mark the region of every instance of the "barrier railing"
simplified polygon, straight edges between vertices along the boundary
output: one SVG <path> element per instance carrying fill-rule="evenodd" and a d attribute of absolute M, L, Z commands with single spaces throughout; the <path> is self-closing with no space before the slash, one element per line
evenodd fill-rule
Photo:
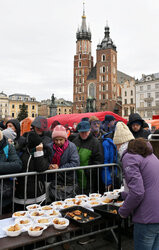
<path fill-rule="evenodd" d="M 112 189 L 114 189 L 115 179 L 116 175 L 118 175 L 118 179 L 122 182 L 122 172 L 120 166 L 114 163 L 112 164 L 105 164 L 99 165 L 83 166 L 74 168 L 56 169 L 52 170 L 48 170 L 44 172 L 31 172 L 6 175 L 1 175 L 0 178 L 0 216 L 6 212 L 5 208 L 8 204 L 6 206 L 5 192 L 7 191 L 6 182 L 7 179 L 12 186 L 11 191 L 12 195 L 9 196 L 9 203 L 11 207 L 11 212 L 15 212 L 16 191 L 17 183 L 20 178 L 24 178 L 24 184 L 23 205 L 24 207 L 30 203 L 28 203 L 27 188 L 28 190 L 27 184 L 28 180 L 32 175 L 34 178 L 34 183 L 31 184 L 34 186 L 34 193 L 35 203 L 40 202 L 38 199 L 38 181 L 39 177 L 42 177 L 42 181 L 44 185 L 45 189 L 45 194 L 42 199 L 46 204 L 48 201 L 47 191 L 48 189 L 48 183 L 54 182 L 55 192 L 54 199 L 57 200 L 58 196 L 58 191 L 59 187 L 62 187 L 64 196 L 63 199 L 67 198 L 68 177 L 72 176 L 73 181 L 70 185 L 74 194 L 82 194 L 86 192 L 88 193 L 106 191 L 108 190 L 108 187 L 102 184 L 101 175 L 101 170 L 104 166 L 105 172 L 104 170 L 105 176 L 105 181 L 107 178 L 107 173 L 106 169 L 110 167 L 112 182 Z M 81 184 L 79 187 L 78 180 L 78 171 L 84 170 L 81 175 Z M 63 174 L 63 183 L 59 182 L 58 178 L 60 174 Z M 85 172 L 87 175 L 87 187 L 85 187 Z"/>

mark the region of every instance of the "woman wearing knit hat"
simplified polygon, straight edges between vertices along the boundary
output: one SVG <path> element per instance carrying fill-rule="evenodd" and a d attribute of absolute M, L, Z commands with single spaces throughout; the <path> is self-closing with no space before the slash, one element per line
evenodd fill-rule
<path fill-rule="evenodd" d="M 122 122 L 117 122 L 115 131 L 113 140 L 114 144 L 116 144 L 118 151 L 120 156 L 122 156 L 123 151 L 127 149 L 128 143 L 130 140 L 134 139 L 134 136 L 133 135 L 126 124 Z"/>
<path fill-rule="evenodd" d="M 68 142 L 66 129 L 61 125 L 57 125 L 54 129 L 52 133 L 52 137 L 53 141 L 49 146 L 51 152 L 50 153 L 50 164 L 49 169 L 68 168 L 73 168 L 80 165 L 78 152 L 76 147 L 74 143 L 73 143 L 69 141 Z M 59 173 L 57 177 L 57 185 L 62 187 L 57 191 L 57 196 L 55 196 L 56 191 L 55 188 L 54 175 L 49 188 L 50 199 L 54 200 L 58 197 L 60 199 L 64 199 L 65 194 L 70 197 L 71 196 L 76 194 L 72 193 L 74 192 L 73 183 L 74 183 L 73 176 L 73 172 L 67 172 L 66 177 L 66 184 L 65 181 L 65 174 L 63 173 Z M 67 186 L 67 188 L 66 189 L 63 187 Z"/>

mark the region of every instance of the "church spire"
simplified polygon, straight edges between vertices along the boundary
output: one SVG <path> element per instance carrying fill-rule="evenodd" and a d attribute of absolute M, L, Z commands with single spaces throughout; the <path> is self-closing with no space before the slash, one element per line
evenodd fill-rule
<path fill-rule="evenodd" d="M 90 28 L 87 29 L 86 20 L 85 9 L 85 5 L 83 2 L 83 8 L 82 23 L 80 29 L 77 31 L 76 36 L 77 40 L 87 40 L 91 41 L 91 35 Z"/>

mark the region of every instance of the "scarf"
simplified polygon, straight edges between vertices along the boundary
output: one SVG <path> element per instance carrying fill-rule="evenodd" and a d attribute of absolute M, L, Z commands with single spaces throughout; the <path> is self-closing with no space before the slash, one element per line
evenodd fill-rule
<path fill-rule="evenodd" d="M 130 142 L 126 142 L 122 144 L 119 149 L 118 152 L 120 156 L 121 159 L 122 155 L 127 148 L 128 148 L 128 143 Z"/>
<path fill-rule="evenodd" d="M 60 166 L 60 162 L 61 158 L 62 155 L 69 145 L 69 143 L 67 139 L 62 147 L 60 147 L 54 143 L 53 144 L 53 149 L 55 152 L 53 156 L 52 163 L 53 164 L 58 164 L 56 165 Z"/>

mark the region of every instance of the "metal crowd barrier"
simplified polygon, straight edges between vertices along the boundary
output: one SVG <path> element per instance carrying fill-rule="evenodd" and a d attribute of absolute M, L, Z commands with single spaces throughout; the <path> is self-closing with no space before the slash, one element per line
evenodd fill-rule
<path fill-rule="evenodd" d="M 36 203 L 37 191 L 37 180 L 39 175 L 42 175 L 45 181 L 45 192 L 47 189 L 48 177 L 53 174 L 54 174 L 55 187 L 55 200 L 57 200 L 56 198 L 58 183 L 58 174 L 62 172 L 63 174 L 64 172 L 64 181 L 63 185 L 65 192 L 65 198 L 67 198 L 66 196 L 67 178 L 67 174 L 70 174 L 70 172 L 73 172 L 73 181 L 72 185 L 74 190 L 74 192 L 76 192 L 76 188 L 78 184 L 77 181 L 76 172 L 79 170 L 88 170 L 89 172 L 89 193 L 91 193 L 95 184 L 97 189 L 96 192 L 100 192 L 101 181 L 100 176 L 100 169 L 106 166 L 105 171 L 105 179 L 107 179 L 107 174 L 106 169 L 107 167 L 111 168 L 112 186 L 114 189 L 116 170 L 118 174 L 118 177 L 122 183 L 122 171 L 119 165 L 114 163 L 112 164 L 105 164 L 99 165 L 83 166 L 74 168 L 56 169 L 52 170 L 48 170 L 44 172 L 37 172 L 19 173 L 7 175 L 1 175 L 0 178 L 0 191 L 1 189 L 0 198 L 0 215 L 4 214 L 5 210 L 3 202 L 3 194 L 4 180 L 8 179 L 12 180 L 12 187 L 11 210 L 12 214 L 15 210 L 15 202 L 14 204 L 15 196 L 15 191 L 17 178 L 24 177 L 24 187 L 29 176 L 34 176 L 35 180 L 35 201 Z M 95 174 L 98 175 L 95 178 L 97 182 L 96 183 L 92 183 L 92 174 L 93 170 L 96 170 Z M 80 189 L 81 194 L 83 194 L 85 190 L 84 187 L 84 177 L 82 173 L 82 186 Z M 27 195 L 25 191 L 24 196 L 24 209 L 27 204 L 26 205 Z M 105 185 L 105 192 L 108 189 Z M 45 205 L 47 201 L 45 198 Z"/>

